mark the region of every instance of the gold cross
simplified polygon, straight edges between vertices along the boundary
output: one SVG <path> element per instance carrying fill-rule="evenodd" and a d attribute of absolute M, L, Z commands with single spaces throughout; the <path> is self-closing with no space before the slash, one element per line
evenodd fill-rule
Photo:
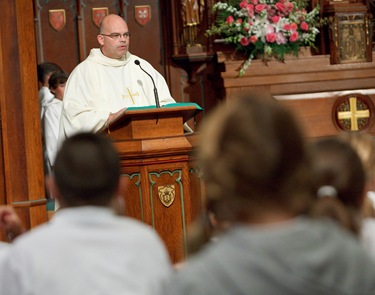
<path fill-rule="evenodd" d="M 342 120 L 343 119 L 350 119 L 351 121 L 351 130 L 354 131 L 358 130 L 358 119 L 361 118 L 369 118 L 370 116 L 369 110 L 357 110 L 357 98 L 355 97 L 350 97 L 349 100 L 350 107 L 349 111 L 342 112 L 338 112 L 338 119 Z"/>
<path fill-rule="evenodd" d="M 127 90 L 128 94 L 122 95 L 123 98 L 125 98 L 129 96 L 133 104 L 135 104 L 133 97 L 134 96 L 139 96 L 138 92 L 134 93 L 131 93 L 131 92 L 128 87 Z"/>

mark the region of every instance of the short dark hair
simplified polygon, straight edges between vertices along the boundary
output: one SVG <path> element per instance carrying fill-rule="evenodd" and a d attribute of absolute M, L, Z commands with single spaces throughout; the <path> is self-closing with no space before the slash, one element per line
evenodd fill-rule
<path fill-rule="evenodd" d="M 48 82 L 46 81 L 45 81 L 47 76 L 54 72 L 59 71 L 63 71 L 60 66 L 59 67 L 56 63 L 50 62 L 44 62 L 37 65 L 37 69 L 38 81 L 41 83 Z"/>
<path fill-rule="evenodd" d="M 48 83 L 49 81 L 49 88 L 51 89 L 55 89 L 59 86 L 57 85 L 65 84 L 68 79 L 68 74 L 64 72 L 58 71 L 59 72 L 54 72 L 50 77 Z"/>
<path fill-rule="evenodd" d="M 82 132 L 74 135 L 65 140 L 57 154 L 54 167 L 54 173 L 58 189 L 65 204 L 69 207 L 88 205 L 101 206 L 108 206 L 117 188 L 120 175 L 120 166 L 117 152 L 114 147 L 109 138 L 98 134 Z"/>

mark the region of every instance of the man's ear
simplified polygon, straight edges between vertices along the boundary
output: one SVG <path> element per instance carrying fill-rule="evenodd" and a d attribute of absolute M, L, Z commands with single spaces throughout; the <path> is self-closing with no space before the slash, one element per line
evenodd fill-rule
<path fill-rule="evenodd" d="M 98 43 L 102 46 L 104 45 L 104 39 L 103 35 L 99 35 L 101 34 L 97 35 L 97 39 Z"/>
<path fill-rule="evenodd" d="M 64 201 L 61 196 L 60 191 L 59 191 L 54 177 L 50 175 L 47 175 L 45 179 L 45 183 L 46 187 L 51 193 L 53 198 L 56 199 L 60 206 L 61 207 L 65 206 L 64 205 Z"/>

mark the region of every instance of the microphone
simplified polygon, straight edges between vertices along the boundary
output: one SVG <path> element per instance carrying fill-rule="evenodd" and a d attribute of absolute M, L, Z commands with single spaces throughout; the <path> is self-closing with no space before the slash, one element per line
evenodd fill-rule
<path fill-rule="evenodd" d="M 157 90 L 154 80 L 150 74 L 141 67 L 140 62 L 139 60 L 135 60 L 134 63 L 139 66 L 141 70 L 147 74 L 151 79 L 154 87 L 153 92 L 154 90 L 154 94 L 156 106 L 158 108 L 160 108 L 160 104 Z"/>

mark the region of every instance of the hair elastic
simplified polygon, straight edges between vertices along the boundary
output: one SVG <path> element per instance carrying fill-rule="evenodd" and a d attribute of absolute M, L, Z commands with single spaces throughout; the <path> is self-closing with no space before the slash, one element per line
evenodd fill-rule
<path fill-rule="evenodd" d="M 333 186 L 329 185 L 324 185 L 326 186 L 321 186 L 317 191 L 317 195 L 319 198 L 324 197 L 337 197 L 337 191 Z"/>

